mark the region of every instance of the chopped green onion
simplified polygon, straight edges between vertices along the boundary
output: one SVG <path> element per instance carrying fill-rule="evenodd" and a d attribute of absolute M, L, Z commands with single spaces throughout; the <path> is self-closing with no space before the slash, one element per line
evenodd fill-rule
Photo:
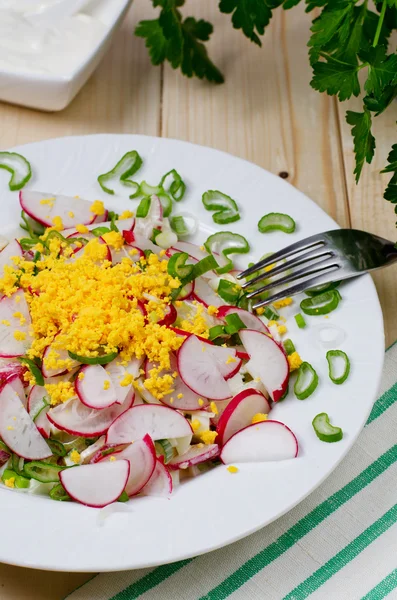
<path fill-rule="evenodd" d="M 117 351 L 103 355 L 97 356 L 96 357 L 90 356 L 89 357 L 76 354 L 68 350 L 69 357 L 77 361 L 82 364 L 93 365 L 99 364 L 102 365 L 108 364 L 118 356 L 118 351 Z"/>
<path fill-rule="evenodd" d="M 212 341 L 216 339 L 221 337 L 222 338 L 228 337 L 228 336 L 225 331 L 225 328 L 221 325 L 215 325 L 209 329 L 209 340 Z"/>
<path fill-rule="evenodd" d="M 217 190 L 209 190 L 203 194 L 202 201 L 206 209 L 210 211 L 218 211 L 213 214 L 213 221 L 218 224 L 226 224 L 234 222 L 240 219 L 239 211 L 237 203 L 230 197 L 223 193 Z"/>
<path fill-rule="evenodd" d="M 160 185 L 156 186 L 152 186 L 145 181 L 142 181 L 139 186 L 139 194 L 142 196 L 148 196 L 157 195 L 163 192 L 164 191 L 162 186 Z"/>
<path fill-rule="evenodd" d="M 24 223 L 20 223 L 20 228 L 27 232 L 31 238 L 32 237 L 39 236 L 43 234 L 45 230 L 45 227 L 30 217 L 22 210 L 21 213 L 21 218 Z"/>
<path fill-rule="evenodd" d="M 335 289 L 339 286 L 341 282 L 337 281 L 338 282 L 332 282 L 321 285 L 305 290 L 305 294 L 312 297 L 312 296 L 316 296 L 325 292 Z"/>
<path fill-rule="evenodd" d="M 281 213 L 269 213 L 261 218 L 258 223 L 258 230 L 262 233 L 278 230 L 282 231 L 286 233 L 291 233 L 295 231 L 296 225 L 294 220 L 289 215 Z"/>
<path fill-rule="evenodd" d="M 18 360 L 27 367 L 35 379 L 36 384 L 40 386 L 44 386 L 44 378 L 40 369 L 32 360 L 26 357 L 19 357 Z"/>
<path fill-rule="evenodd" d="M 103 234 L 108 233 L 112 230 L 107 227 L 97 227 L 93 229 L 89 232 L 91 233 L 98 237 L 102 236 Z"/>
<path fill-rule="evenodd" d="M 57 501 L 68 501 L 71 499 L 64 488 L 63 487 L 61 483 L 59 483 L 54 486 L 51 489 L 49 493 L 50 498 Z"/>
<path fill-rule="evenodd" d="M 232 335 L 236 333 L 242 329 L 246 328 L 246 326 L 242 321 L 238 314 L 237 313 L 233 313 L 225 316 L 225 320 L 227 324 L 225 327 L 225 332 L 229 334 L 230 335 Z"/>
<path fill-rule="evenodd" d="M 291 339 L 286 339 L 283 343 L 284 348 L 288 356 L 289 355 L 290 355 L 296 351 L 295 347 Z"/>
<path fill-rule="evenodd" d="M 143 250 L 145 258 L 147 259 L 152 253 L 153 255 L 153 251 L 149 249 L 144 249 L 146 250 Z M 142 269 L 142 266 L 141 267 Z"/>
<path fill-rule="evenodd" d="M 1 440 L 0 441 L 0 451 L 2 451 L 9 454 L 11 457 L 12 453 L 12 452 L 5 443 Z"/>
<path fill-rule="evenodd" d="M 183 289 L 186 285 L 198 277 L 211 270 L 219 266 L 212 254 L 202 259 L 197 263 L 193 265 L 193 269 L 189 276 L 185 277 L 182 282 L 180 287 L 172 291 L 170 296 L 173 301 L 176 300 Z"/>
<path fill-rule="evenodd" d="M 247 299 L 247 295 L 246 293 L 241 295 L 237 302 L 237 306 L 244 309 L 245 310 L 251 310 L 252 301 L 249 299 Z"/>
<path fill-rule="evenodd" d="M 218 286 L 217 292 L 220 297 L 227 303 L 235 305 L 240 297 L 241 291 L 241 287 L 238 283 L 234 282 L 224 279 L 220 279 Z"/>
<path fill-rule="evenodd" d="M 147 217 L 150 207 L 151 203 L 151 199 L 149 196 L 142 198 L 136 212 L 136 217 L 139 218 L 143 218 Z"/>
<path fill-rule="evenodd" d="M 263 315 L 269 320 L 279 320 L 280 316 L 278 312 L 272 305 L 267 305 L 269 306 L 264 307 L 264 310 Z"/>
<path fill-rule="evenodd" d="M 312 315 L 322 315 L 327 314 L 331 312 L 336 309 L 338 305 L 341 298 L 338 290 L 331 290 L 315 296 L 307 298 L 300 303 L 300 307 L 305 314 Z"/>
<path fill-rule="evenodd" d="M 162 233 L 161 230 L 154 228 L 153 231 L 151 238 L 151 241 L 155 243 L 157 237 Z"/>
<path fill-rule="evenodd" d="M 119 502 L 126 502 L 130 499 L 129 498 L 128 494 L 124 491 L 123 491 L 119 498 L 116 500 Z"/>
<path fill-rule="evenodd" d="M 233 269 L 233 262 L 229 257 L 230 254 L 245 253 L 249 252 L 250 246 L 247 240 L 242 235 L 228 231 L 224 232 L 218 232 L 209 236 L 204 245 L 206 249 L 210 254 L 219 253 L 225 262 L 216 269 L 217 273 L 224 273 Z"/>
<path fill-rule="evenodd" d="M 167 217 L 171 214 L 172 210 L 172 201 L 169 195 L 164 192 L 161 192 L 157 194 L 157 195 L 162 205 L 163 215 L 163 217 Z"/>
<path fill-rule="evenodd" d="M 294 316 L 297 326 L 302 329 L 306 327 L 306 322 L 302 314 L 300 313 L 299 313 Z"/>
<path fill-rule="evenodd" d="M 299 400 L 303 400 L 309 397 L 314 392 L 317 387 L 319 380 L 318 376 L 316 372 L 312 366 L 307 362 L 303 362 L 300 366 L 298 372 L 298 376 L 294 386 L 294 392 L 296 396 Z"/>
<path fill-rule="evenodd" d="M 167 266 L 167 271 L 170 276 L 179 278 L 181 281 L 191 276 L 192 272 L 193 274 L 194 265 L 186 264 L 186 261 L 189 260 L 189 255 L 184 252 L 179 252 L 172 255 L 169 260 Z"/>
<path fill-rule="evenodd" d="M 24 464 L 24 474 L 31 478 L 32 478 L 43 483 L 54 482 L 59 482 L 59 472 L 65 468 L 57 465 L 40 461 L 32 461 Z"/>
<path fill-rule="evenodd" d="M 24 465 L 24 459 L 13 453 L 11 461 L 12 463 L 12 468 L 17 474 L 21 476 L 25 476 L 24 469 L 23 471 Z"/>
<path fill-rule="evenodd" d="M 329 376 L 333 383 L 339 385 L 345 382 L 349 375 L 350 371 L 350 361 L 346 353 L 340 350 L 329 350 L 326 355 L 327 360 L 329 369 Z"/>
<path fill-rule="evenodd" d="M 31 417 L 34 422 L 42 412 L 43 410 L 47 408 L 50 404 L 48 400 L 44 395 L 40 402 L 37 403 L 34 408 L 30 414 Z"/>
<path fill-rule="evenodd" d="M 173 231 L 179 236 L 184 236 L 189 235 L 189 230 L 183 217 L 181 216 L 175 216 L 170 219 L 170 224 Z"/>
<path fill-rule="evenodd" d="M 13 478 L 14 478 L 14 483 L 15 487 L 19 489 L 28 488 L 30 484 L 30 483 L 29 479 L 17 474 L 16 472 L 10 469 L 5 469 L 1 477 L 1 478 L 4 484 L 6 480 L 9 480 Z"/>
<path fill-rule="evenodd" d="M 289 384 L 287 384 L 287 387 L 283 395 L 282 396 L 277 402 L 278 403 L 282 402 L 287 396 L 289 392 Z"/>
<path fill-rule="evenodd" d="M 51 438 L 47 440 L 46 441 L 50 448 L 52 452 L 55 456 L 63 457 L 67 455 L 67 451 L 62 443 L 57 440 Z"/>
<path fill-rule="evenodd" d="M 339 441 L 343 438 L 343 432 L 341 428 L 337 427 L 331 425 L 329 417 L 327 413 L 321 413 L 316 415 L 312 422 L 313 427 L 316 434 L 318 438 L 322 441 L 326 442 L 331 443 Z"/>
<path fill-rule="evenodd" d="M 174 168 L 163 176 L 160 182 L 160 186 L 164 189 L 166 193 L 170 194 L 173 199 L 178 202 L 182 199 L 184 195 L 186 190 L 186 186 L 184 182 L 178 172 Z"/>
<path fill-rule="evenodd" d="M 166 439 L 160 439 L 162 440 L 157 440 L 155 443 L 155 447 L 157 452 L 164 456 L 164 461 L 166 465 L 175 455 L 174 449 L 170 442 Z"/>
<path fill-rule="evenodd" d="M 142 160 L 137 151 L 133 150 L 134 151 L 127 152 L 118 162 L 113 169 L 104 174 L 98 175 L 98 181 L 104 192 L 113 195 L 115 191 L 106 184 L 114 179 L 118 179 L 123 185 L 136 188 L 137 191 L 139 188 L 138 184 L 130 179 L 140 168 L 142 164 Z"/>
<path fill-rule="evenodd" d="M 32 173 L 30 163 L 21 155 L 17 153 L 3 151 L 5 152 L 0 152 L 0 168 L 7 170 L 11 174 L 11 178 L 9 182 L 9 189 L 12 191 L 16 191 L 22 189 L 26 183 L 30 180 Z"/>

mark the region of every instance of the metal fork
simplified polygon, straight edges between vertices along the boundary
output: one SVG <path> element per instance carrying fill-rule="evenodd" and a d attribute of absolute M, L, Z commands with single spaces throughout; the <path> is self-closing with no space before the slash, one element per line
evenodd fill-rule
<path fill-rule="evenodd" d="M 396 245 L 392 242 L 364 231 L 347 229 L 339 229 L 314 235 L 293 244 L 271 255 L 255 264 L 238 275 L 237 279 L 245 279 L 257 274 L 254 278 L 244 281 L 242 287 L 249 290 L 248 299 L 267 293 L 277 287 L 282 286 L 281 290 L 265 298 L 261 298 L 252 308 L 257 308 L 283 298 L 297 294 L 309 288 L 358 276 L 375 270 L 391 264 L 397 260 L 397 252 Z M 260 288 L 257 284 L 266 279 L 265 285 Z M 289 288 L 284 286 L 293 282 L 297 282 Z M 252 286 L 256 287 L 251 291 Z"/>

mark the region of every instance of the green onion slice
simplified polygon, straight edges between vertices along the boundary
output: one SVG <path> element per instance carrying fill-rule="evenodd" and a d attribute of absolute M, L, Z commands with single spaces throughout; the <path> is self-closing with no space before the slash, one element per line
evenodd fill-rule
<path fill-rule="evenodd" d="M 43 397 L 40 402 L 37 403 L 34 408 L 30 414 L 31 417 L 33 421 L 37 421 L 36 420 L 43 410 L 49 406 L 50 404 L 47 398 Z"/>
<path fill-rule="evenodd" d="M 225 332 L 229 334 L 229 335 L 233 335 L 242 329 L 246 328 L 246 326 L 242 321 L 238 314 L 236 313 L 232 313 L 225 316 L 226 325 L 225 328 Z"/>
<path fill-rule="evenodd" d="M 193 268 L 190 274 L 183 279 L 180 287 L 176 289 L 171 292 L 171 298 L 173 301 L 177 299 L 179 295 L 185 286 L 192 281 L 205 273 L 218 267 L 218 263 L 212 255 L 202 258 L 197 264 L 191 265 Z M 180 254 L 185 254 L 188 256 L 185 252 Z"/>
<path fill-rule="evenodd" d="M 4 151 L 6 152 L 0 152 L 0 168 L 7 170 L 11 175 L 9 182 L 9 189 L 13 191 L 21 190 L 30 179 L 32 174 L 30 163 L 21 155 L 17 153 Z"/>
<path fill-rule="evenodd" d="M 286 233 L 294 233 L 296 226 L 294 219 L 290 216 L 286 214 L 280 213 L 269 213 L 261 218 L 258 223 L 258 230 L 262 233 L 270 232 L 277 230 L 282 231 Z"/>
<path fill-rule="evenodd" d="M 99 364 L 101 365 L 108 364 L 118 356 L 118 351 L 94 357 L 92 356 L 84 356 L 68 351 L 69 357 L 77 361 L 82 364 L 93 365 Z"/>
<path fill-rule="evenodd" d="M 67 455 L 67 451 L 65 447 L 62 443 L 57 440 L 51 438 L 46 440 L 46 441 L 50 448 L 52 452 L 55 456 L 63 457 Z"/>
<path fill-rule="evenodd" d="M 150 207 L 151 203 L 151 199 L 149 196 L 145 196 L 147 197 L 142 198 L 136 212 L 136 217 L 139 218 L 143 218 L 147 217 Z"/>
<path fill-rule="evenodd" d="M 215 253 L 221 256 L 217 257 L 218 263 L 220 258 L 223 264 L 220 264 L 216 270 L 219 273 L 224 273 L 233 269 L 233 262 L 229 257 L 230 254 L 239 254 L 248 253 L 250 249 L 250 246 L 247 240 L 242 235 L 228 231 L 224 232 L 218 232 L 209 236 L 204 245 L 207 251 L 211 254 Z"/>
<path fill-rule="evenodd" d="M 172 199 L 178 202 L 182 199 L 185 193 L 186 189 L 186 185 L 179 174 L 174 168 L 163 176 L 160 182 L 160 186 L 164 189 L 164 191 L 172 197 Z"/>
<path fill-rule="evenodd" d="M 213 221 L 218 224 L 228 224 L 239 220 L 240 216 L 237 203 L 229 196 L 217 190 L 209 190 L 203 194 L 202 199 L 205 208 L 210 211 L 216 211 L 213 215 Z"/>
<path fill-rule="evenodd" d="M 305 294 L 312 297 L 312 296 L 316 296 L 323 293 L 324 292 L 329 291 L 335 289 L 339 286 L 341 282 L 339 281 L 337 282 L 332 282 L 317 286 L 309 289 L 305 291 Z"/>
<path fill-rule="evenodd" d="M 31 461 L 24 464 L 24 474 L 31 478 L 43 483 L 54 482 L 59 482 L 59 472 L 65 468 L 54 464 L 40 461 Z"/>
<path fill-rule="evenodd" d="M 209 329 L 209 340 L 212 341 L 218 338 L 224 338 L 229 337 L 227 333 L 226 335 L 225 328 L 221 325 L 215 325 Z"/>
<path fill-rule="evenodd" d="M 11 457 L 12 453 L 12 452 L 5 443 L 1 440 L 0 441 L 0 451 L 2 451 L 10 455 Z"/>
<path fill-rule="evenodd" d="M 177 252 L 171 256 L 168 262 L 167 267 L 167 271 L 170 276 L 179 278 L 182 282 L 186 278 L 190 277 L 194 269 L 194 265 L 190 264 L 186 264 L 186 261 L 189 260 L 189 255 L 184 252 Z"/>
<path fill-rule="evenodd" d="M 170 197 L 167 193 L 163 192 L 161 192 L 157 194 L 157 195 L 162 205 L 163 213 L 163 217 L 169 217 L 172 211 L 172 201 Z"/>
<path fill-rule="evenodd" d="M 175 453 L 173 447 L 170 442 L 166 439 L 160 439 L 162 440 L 157 440 L 155 443 L 156 452 L 161 455 L 164 456 L 164 461 L 166 465 L 172 458 L 173 458 Z"/>
<path fill-rule="evenodd" d="M 326 355 L 329 371 L 329 376 L 332 382 L 338 385 L 342 384 L 346 381 L 349 375 L 350 371 L 350 361 L 346 353 L 340 350 L 329 350 Z"/>
<path fill-rule="evenodd" d="M 119 502 L 126 502 L 130 499 L 126 491 L 123 491 L 122 493 L 117 500 Z"/>
<path fill-rule="evenodd" d="M 306 326 L 306 322 L 302 314 L 300 313 L 299 313 L 294 316 L 297 326 L 301 329 L 305 328 Z"/>
<path fill-rule="evenodd" d="M 226 302 L 230 304 L 236 305 L 241 293 L 241 287 L 238 283 L 234 282 L 224 279 L 220 279 L 219 282 L 217 292 L 220 297 Z"/>
<path fill-rule="evenodd" d="M 91 233 L 97 237 L 99 237 L 106 233 L 108 233 L 112 230 L 110 228 L 106 227 L 97 227 L 89 231 Z"/>
<path fill-rule="evenodd" d="M 56 484 L 58 485 L 53 486 L 49 493 L 50 498 L 57 501 L 67 501 L 71 500 L 70 496 L 68 495 L 66 491 L 63 487 L 61 483 Z"/>
<path fill-rule="evenodd" d="M 326 442 L 331 443 L 339 441 L 343 438 L 343 432 L 341 428 L 331 425 L 329 417 L 327 413 L 321 413 L 316 415 L 312 422 L 313 427 L 316 434 L 318 438 L 322 441 Z"/>
<path fill-rule="evenodd" d="M 313 367 L 307 362 L 303 362 L 300 366 L 298 372 L 298 376 L 294 386 L 294 392 L 296 396 L 299 400 L 303 400 L 309 397 L 316 389 L 318 385 L 319 379 L 317 374 Z"/>
<path fill-rule="evenodd" d="M 263 315 L 269 320 L 275 320 L 275 321 L 279 320 L 280 316 L 278 312 L 272 305 L 267 305 L 269 306 L 264 307 L 264 310 Z"/>
<path fill-rule="evenodd" d="M 172 229 L 178 236 L 182 236 L 182 237 L 190 234 L 190 232 L 183 217 L 184 216 L 175 216 L 170 219 L 170 224 Z"/>
<path fill-rule="evenodd" d="M 24 470 L 24 459 L 13 453 L 11 461 L 12 463 L 12 468 L 18 475 L 23 476 L 25 475 Z"/>
<path fill-rule="evenodd" d="M 139 190 L 139 185 L 130 179 L 140 168 L 142 164 L 142 159 L 137 151 L 133 150 L 134 151 L 127 152 L 118 162 L 113 169 L 104 174 L 98 175 L 98 181 L 104 192 L 112 195 L 115 193 L 114 188 L 107 185 L 113 180 L 118 180 L 124 185 L 135 189 L 135 193 L 133 195 Z"/>
<path fill-rule="evenodd" d="M 9 469 L 5 469 L 3 473 L 1 478 L 4 483 L 5 483 L 5 481 L 9 479 L 14 478 L 15 480 L 14 484 L 16 488 L 20 489 L 27 488 L 29 487 L 30 483 L 29 479 L 18 474 L 13 470 Z"/>
<path fill-rule="evenodd" d="M 44 378 L 40 369 L 34 361 L 26 357 L 19 357 L 18 359 L 20 363 L 24 364 L 29 370 L 35 379 L 36 384 L 40 386 L 44 386 Z"/>
<path fill-rule="evenodd" d="M 155 186 L 149 185 L 146 181 L 142 181 L 139 186 L 139 195 L 144 196 L 149 196 L 161 194 L 163 192 L 164 192 L 163 188 L 161 185 Z"/>
<path fill-rule="evenodd" d="M 341 298 L 338 290 L 331 290 L 315 296 L 307 298 L 300 303 L 300 307 L 305 314 L 310 315 L 322 315 L 327 314 L 331 312 L 336 309 L 338 305 Z"/>
<path fill-rule="evenodd" d="M 283 343 L 284 348 L 288 356 L 289 355 L 290 355 L 296 351 L 295 347 L 291 339 L 286 339 Z"/>

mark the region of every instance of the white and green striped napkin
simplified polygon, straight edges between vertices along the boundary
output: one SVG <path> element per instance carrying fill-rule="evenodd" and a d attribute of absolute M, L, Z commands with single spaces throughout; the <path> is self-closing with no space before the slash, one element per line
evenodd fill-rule
<path fill-rule="evenodd" d="M 221 600 L 228 598 L 235 600 L 305 600 L 331 599 L 336 600 L 380 600 L 385 597 L 397 599 L 397 343 L 387 351 L 380 394 L 375 404 L 362 434 L 346 458 L 328 479 L 304 501 L 287 514 L 260 531 L 232 545 L 196 558 L 154 568 L 97 575 L 89 582 L 68 596 L 68 600 Z"/>

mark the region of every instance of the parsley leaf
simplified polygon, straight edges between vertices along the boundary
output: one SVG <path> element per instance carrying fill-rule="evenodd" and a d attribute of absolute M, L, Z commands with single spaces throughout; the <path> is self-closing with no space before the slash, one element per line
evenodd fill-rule
<path fill-rule="evenodd" d="M 347 111 L 346 116 L 347 123 L 352 126 L 352 132 L 354 143 L 354 149 L 356 160 L 356 166 L 354 172 L 356 176 L 356 183 L 358 183 L 364 163 L 364 161 L 371 164 L 375 149 L 375 139 L 371 132 L 372 121 L 370 112 L 364 108 L 364 112 L 360 113 L 352 111 Z"/>
<path fill-rule="evenodd" d="M 154 6 L 161 6 L 161 11 L 158 19 L 141 21 L 136 27 L 135 34 L 139 37 L 144 38 L 153 64 L 158 65 L 167 60 L 173 68 L 181 67 L 182 72 L 189 77 L 195 75 L 200 78 L 205 78 L 209 81 L 219 83 L 224 81 L 222 74 L 212 62 L 209 57 L 205 46 L 202 42 L 208 41 L 213 29 L 212 25 L 206 21 L 188 17 L 184 21 L 178 7 L 183 4 L 183 0 L 153 0 Z"/>
<path fill-rule="evenodd" d="M 385 173 L 394 173 L 388 185 L 384 194 L 384 198 L 389 201 L 395 204 L 397 203 L 397 144 L 393 145 L 388 157 L 388 165 L 385 169 L 380 172 Z"/>
<path fill-rule="evenodd" d="M 340 102 L 349 98 L 353 95 L 357 97 L 360 93 L 360 86 L 358 78 L 358 66 L 355 61 L 351 62 L 335 58 L 332 56 L 321 53 L 319 54 L 325 58 L 326 62 L 316 62 L 313 66 L 313 77 L 310 83 L 313 88 L 321 92 L 325 91 L 330 95 L 338 95 Z"/>
<path fill-rule="evenodd" d="M 232 24 L 235 29 L 242 29 L 243 33 L 253 42 L 260 46 L 262 45 L 259 35 L 263 35 L 266 27 L 269 23 L 271 19 L 273 9 L 282 4 L 282 0 L 278 1 L 274 0 L 274 3 L 268 0 L 220 0 L 219 6 L 221 13 L 232 14 Z M 293 5 L 290 0 L 289 5 Z"/>
<path fill-rule="evenodd" d="M 397 82 L 397 54 L 386 56 L 386 48 L 383 46 L 378 46 L 375 48 L 371 48 L 367 51 L 362 51 L 360 54 L 360 58 L 366 63 L 368 63 L 368 76 L 364 87 L 368 94 L 380 95 L 385 87 L 389 85 Z"/>

